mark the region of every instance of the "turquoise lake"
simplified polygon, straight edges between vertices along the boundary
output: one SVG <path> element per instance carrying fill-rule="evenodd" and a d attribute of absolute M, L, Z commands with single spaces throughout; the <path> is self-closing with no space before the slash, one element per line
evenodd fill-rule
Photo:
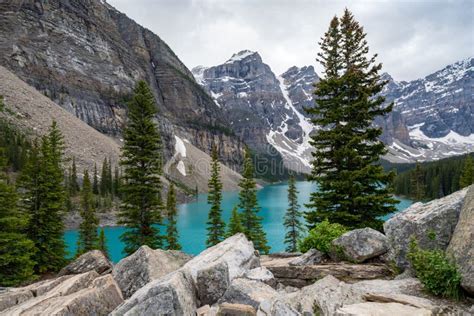
<path fill-rule="evenodd" d="M 284 241 L 285 230 L 283 226 L 283 217 L 288 205 L 287 196 L 287 184 L 267 185 L 258 192 L 258 198 L 261 209 L 259 214 L 263 219 L 263 225 L 272 252 L 279 252 L 285 249 Z M 209 207 L 206 194 L 200 194 L 194 202 L 178 205 L 178 229 L 180 236 L 180 241 L 184 252 L 191 254 L 197 254 L 205 249 L 206 231 L 206 224 Z M 113 262 L 117 262 L 124 256 L 122 252 L 123 246 L 119 238 L 124 230 L 124 227 L 104 227 L 107 240 L 108 249 Z M 223 212 L 223 217 L 226 222 L 229 220 L 231 211 L 234 205 L 238 204 L 238 192 L 224 192 L 222 204 Z M 314 184 L 307 182 L 297 182 L 299 205 L 305 210 L 304 204 L 308 202 L 310 194 L 315 189 Z M 69 253 L 74 254 L 76 250 L 76 245 L 78 234 L 76 230 L 70 230 L 65 233 L 65 238 Z M 398 199 L 401 201 L 397 207 L 400 211 L 406 208 L 413 202 L 405 199 Z"/>

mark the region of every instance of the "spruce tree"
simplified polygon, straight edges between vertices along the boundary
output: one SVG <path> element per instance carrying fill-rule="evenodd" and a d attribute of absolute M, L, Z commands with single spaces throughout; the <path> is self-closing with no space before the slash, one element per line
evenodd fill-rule
<path fill-rule="evenodd" d="M 301 221 L 302 212 L 300 211 L 300 207 L 297 200 L 297 196 L 298 192 L 296 188 L 295 179 L 292 174 L 289 179 L 288 186 L 288 200 L 289 206 L 284 217 L 284 225 L 287 231 L 285 237 L 285 243 L 287 244 L 286 251 L 291 252 L 297 252 L 297 246 L 298 241 L 301 237 L 301 233 L 303 228 Z"/>
<path fill-rule="evenodd" d="M 258 204 L 256 183 L 254 179 L 254 170 L 251 155 L 249 149 L 246 149 L 245 153 L 243 171 L 242 175 L 243 177 L 239 183 L 240 190 L 239 195 L 239 208 L 242 210 L 240 216 L 243 227 L 243 231 L 248 239 L 252 241 L 256 249 L 263 253 L 268 253 L 270 248 L 267 244 L 266 235 L 262 226 L 262 218 L 257 215 L 260 210 L 260 208 Z"/>
<path fill-rule="evenodd" d="M 65 210 L 65 200 L 66 196 L 63 181 L 64 172 L 62 168 L 63 150 L 64 150 L 63 137 L 54 121 L 48 135 L 42 137 L 40 146 L 36 142 L 30 152 L 30 156 L 20 181 L 20 186 L 23 192 L 23 205 L 30 219 L 27 229 L 27 235 L 35 244 L 37 250 L 33 258 L 36 263 L 36 271 L 40 273 L 58 271 L 65 263 L 66 248 L 63 236 L 64 230 L 63 217 Z"/>
<path fill-rule="evenodd" d="M 97 169 L 97 165 L 95 163 L 94 165 L 93 183 L 92 188 L 93 194 L 98 195 L 99 193 L 99 185 Z"/>
<path fill-rule="evenodd" d="M 113 185 L 113 194 L 115 197 L 119 197 L 120 187 L 120 176 L 119 167 L 117 166 L 116 165 L 114 170 Z"/>
<path fill-rule="evenodd" d="M 176 216 L 177 218 L 177 211 L 175 190 L 174 185 L 170 184 L 167 197 L 167 201 L 166 205 L 168 222 L 167 223 L 167 233 L 166 237 L 167 243 L 166 249 L 173 250 L 181 250 L 181 246 L 178 239 L 177 221 Z"/>
<path fill-rule="evenodd" d="M 80 213 L 82 221 L 79 227 L 79 243 L 78 254 L 81 254 L 97 248 L 98 238 L 97 232 L 99 221 L 95 214 L 95 210 L 94 199 L 92 191 L 92 187 L 88 171 L 86 169 L 84 172 L 82 193 L 81 194 L 81 209 Z"/>
<path fill-rule="evenodd" d="M 107 158 L 104 158 L 102 166 L 100 184 L 100 194 L 103 196 L 107 195 L 109 192 L 109 185 L 108 181 L 109 179 L 108 172 L 109 168 L 109 164 L 107 160 Z"/>
<path fill-rule="evenodd" d="M 312 210 L 305 215 L 310 227 L 326 219 L 333 223 L 339 223 L 350 228 L 369 227 L 381 229 L 382 223 L 381 217 L 396 210 L 394 204 L 398 202 L 393 198 L 390 184 L 394 174 L 385 172 L 378 162 L 380 157 L 386 152 L 385 146 L 379 139 L 382 129 L 373 125 L 374 118 L 388 114 L 392 109 L 392 105 L 384 106 L 384 98 L 379 94 L 387 82 L 380 79 L 381 64 L 375 64 L 375 56 L 368 57 L 368 46 L 363 29 L 346 8 L 342 19 L 334 17 L 320 44 L 321 48 L 318 60 L 324 68 L 324 76 L 316 85 L 316 101 L 314 106 L 306 109 L 314 125 L 318 127 L 318 133 L 312 135 L 310 142 L 314 149 L 311 174 L 308 179 L 318 184 L 318 190 L 311 194 L 310 201 L 307 206 Z"/>
<path fill-rule="evenodd" d="M 238 233 L 243 233 L 244 229 L 241 222 L 240 215 L 238 211 L 238 207 L 236 205 L 232 210 L 231 216 L 228 224 L 227 227 L 226 237 L 230 237 Z"/>
<path fill-rule="evenodd" d="M 9 183 L 6 173 L 4 171 L 5 165 L 5 161 L 2 150 L 0 150 L 0 286 L 14 286 L 33 278 L 34 271 L 33 269 L 35 264 L 32 258 L 34 254 L 34 244 L 26 235 L 24 231 L 27 226 L 27 216 L 18 209 L 18 198 L 13 185 Z"/>
<path fill-rule="evenodd" d="M 462 188 L 469 186 L 474 183 L 474 164 L 471 155 L 467 155 L 467 156 L 463 164 L 463 168 L 461 172 L 459 183 L 459 187 Z"/>
<path fill-rule="evenodd" d="M 106 238 L 104 228 L 101 228 L 98 239 L 97 249 L 101 251 L 106 257 L 106 258 L 110 259 L 110 258 L 108 250 Z"/>
<path fill-rule="evenodd" d="M 78 192 L 79 191 L 79 187 L 77 175 L 77 169 L 75 159 L 75 157 L 73 157 L 72 165 L 70 173 L 70 175 L 68 183 L 69 189 L 71 196 L 75 196 Z"/>
<path fill-rule="evenodd" d="M 161 144 L 160 136 L 154 118 L 156 113 L 155 102 L 152 92 L 144 81 L 139 81 L 135 89 L 133 97 L 129 104 L 128 123 L 124 131 L 124 142 L 120 164 L 123 168 L 123 183 L 121 187 L 122 197 L 122 203 L 119 215 L 119 224 L 127 226 L 127 230 L 122 234 L 121 239 L 125 244 L 125 254 L 131 254 L 143 245 L 147 245 L 153 249 L 162 247 L 162 242 L 157 224 L 161 224 L 161 211 L 162 207 L 161 196 L 161 183 L 160 179 L 162 163 Z"/>
<path fill-rule="evenodd" d="M 225 224 L 222 218 L 221 202 L 222 200 L 222 183 L 220 179 L 220 166 L 219 164 L 217 148 L 213 145 L 211 156 L 211 176 L 208 182 L 208 196 L 207 200 L 211 207 L 208 215 L 207 228 L 207 236 L 206 245 L 209 247 L 215 245 L 224 239 L 225 231 Z"/>
<path fill-rule="evenodd" d="M 420 201 L 424 199 L 425 195 L 425 186 L 424 175 L 423 171 L 419 162 L 417 162 L 415 168 L 412 173 L 412 177 L 411 182 L 413 196 L 416 201 Z"/>

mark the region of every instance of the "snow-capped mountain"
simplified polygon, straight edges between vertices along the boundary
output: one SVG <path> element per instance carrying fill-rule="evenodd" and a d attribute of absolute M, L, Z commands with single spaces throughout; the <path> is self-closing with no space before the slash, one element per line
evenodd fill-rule
<path fill-rule="evenodd" d="M 245 50 L 235 54 L 223 64 L 207 68 L 201 66 L 192 69 L 196 79 L 214 99 L 216 103 L 226 114 L 235 133 L 253 149 L 265 156 L 274 154 L 275 149 L 283 156 L 286 166 L 305 172 L 309 170 L 309 159 L 308 140 L 312 127 L 302 113 L 301 108 L 312 100 L 311 93 L 313 89 L 313 83 L 318 79 L 313 67 L 292 68 L 277 78 L 268 65 L 263 62 L 261 56 L 255 52 Z"/>
<path fill-rule="evenodd" d="M 196 67 L 192 71 L 197 80 L 225 112 L 235 132 L 249 145 L 260 152 L 276 149 L 283 158 L 287 167 L 305 172 L 309 171 L 310 154 L 309 135 L 315 131 L 305 115 L 303 108 L 312 105 L 314 85 L 319 79 L 312 66 L 292 67 L 278 77 L 274 74 L 258 53 L 246 50 L 235 54 L 223 64 L 212 67 Z M 438 159 L 474 150 L 474 57 L 451 65 L 422 79 L 406 82 L 397 82 L 388 74 L 383 74 L 381 79 L 389 81 L 383 92 L 389 102 L 394 102 L 394 111 L 386 117 L 377 119 L 376 124 L 384 128 L 384 132 L 381 138 L 387 144 L 389 151 L 385 158 L 393 162 L 408 162 Z"/>
<path fill-rule="evenodd" d="M 396 137 L 388 143 L 392 160 L 397 161 L 434 160 L 474 151 L 474 59 L 473 57 L 457 62 L 423 78 L 408 82 L 397 82 L 391 79 L 384 92 L 388 101 L 394 101 L 394 110 L 401 115 L 409 137 Z"/>

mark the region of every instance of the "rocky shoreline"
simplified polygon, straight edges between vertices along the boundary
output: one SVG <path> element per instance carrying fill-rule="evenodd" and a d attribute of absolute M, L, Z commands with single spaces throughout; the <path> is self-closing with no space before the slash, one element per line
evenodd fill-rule
<path fill-rule="evenodd" d="M 193 257 L 178 251 L 154 250 L 144 246 L 115 265 L 109 262 L 100 251 L 88 252 L 69 264 L 54 278 L 34 283 L 25 287 L 3 289 L 0 293 L 0 314 L 13 315 L 196 315 L 204 316 L 219 315 L 457 315 L 470 315 L 474 312 L 472 295 L 473 273 L 473 251 L 474 185 L 450 196 L 424 204 L 417 204 L 396 215 L 385 224 L 386 235 L 367 229 L 350 231 L 332 242 L 342 250 L 337 255 L 344 254 L 344 260 L 331 254 L 328 258 L 313 249 L 304 254 L 275 254 L 261 257 L 243 234 L 237 234 Z M 407 236 L 418 236 L 420 244 L 427 248 L 436 247 L 448 251 L 456 261 L 462 276 L 461 284 L 468 296 L 462 301 L 457 302 L 432 296 L 423 290 L 423 285 L 412 273 L 405 258 Z M 423 239 L 424 233 L 436 229 L 436 238 Z M 397 275 L 391 265 L 395 262 L 404 272 Z"/>

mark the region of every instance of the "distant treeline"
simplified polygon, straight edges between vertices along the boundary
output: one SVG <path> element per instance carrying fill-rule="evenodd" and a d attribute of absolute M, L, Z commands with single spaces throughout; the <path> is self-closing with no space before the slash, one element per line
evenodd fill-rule
<path fill-rule="evenodd" d="M 452 157 L 432 162 L 424 162 L 416 164 L 406 164 L 398 165 L 398 169 L 395 165 L 386 164 L 391 169 L 397 169 L 398 173 L 394 180 L 393 184 L 396 195 L 405 196 L 417 200 L 430 200 L 446 196 L 467 186 L 474 182 L 472 160 L 474 154 Z"/>

